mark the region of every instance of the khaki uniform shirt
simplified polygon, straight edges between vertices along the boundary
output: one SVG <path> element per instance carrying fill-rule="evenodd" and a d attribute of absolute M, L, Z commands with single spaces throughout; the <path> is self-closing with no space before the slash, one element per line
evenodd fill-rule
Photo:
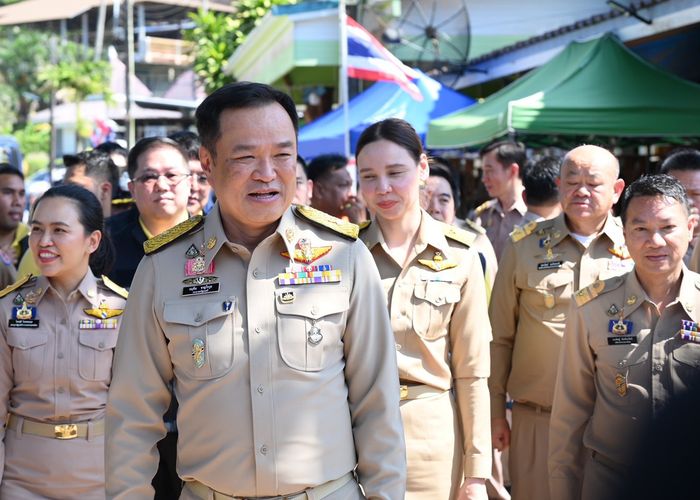
<path fill-rule="evenodd" d="M 551 422 L 549 447 L 550 451 L 549 466 L 552 497 L 563 500 L 580 498 L 585 450 L 597 452 L 623 470 L 634 462 L 631 452 L 638 443 L 651 419 L 670 402 L 673 397 L 682 394 L 697 376 L 700 365 L 700 337 L 694 341 L 682 339 L 683 321 L 700 322 L 700 276 L 684 268 L 678 297 L 659 314 L 657 307 L 649 300 L 634 272 L 594 285 L 579 293 L 592 293 L 595 297 L 579 307 L 572 307 L 563 343 Z M 611 323 L 621 319 L 627 323 L 627 332 L 614 333 Z"/>
<path fill-rule="evenodd" d="M 395 336 L 399 377 L 402 382 L 425 384 L 447 391 L 454 386 L 460 415 L 465 457 L 465 477 L 489 478 L 491 466 L 490 420 L 486 379 L 489 373 L 488 345 L 491 338 L 491 331 L 486 311 L 486 295 L 481 264 L 476 252 L 463 245 L 445 237 L 443 229 L 446 225 L 431 218 L 426 212 L 422 212 L 421 222 L 410 262 L 403 268 L 390 256 L 378 224 L 373 222 L 361 235 L 375 260 L 388 301 L 391 324 Z M 437 257 L 444 265 L 453 266 L 438 272 L 422 262 L 433 263 Z"/>
<path fill-rule="evenodd" d="M 487 288 L 489 293 L 496 275 L 498 267 L 498 263 L 494 249 L 484 229 L 469 220 L 455 219 L 454 225 L 457 227 L 475 235 L 475 238 L 472 247 L 476 250 L 484 257 L 485 263 L 485 277 Z"/>
<path fill-rule="evenodd" d="M 112 328 L 99 328 L 96 323 L 101 310 L 99 305 L 116 314 L 124 309 L 126 300 L 106 287 L 89 270 L 78 288 L 63 301 L 45 277 L 32 278 L 24 285 L 0 299 L 0 421 L 4 422 L 8 412 L 36 421 L 55 423 L 76 423 L 103 417 L 112 373 L 112 359 L 122 318 L 119 314 L 106 321 Z M 23 297 L 33 318 L 23 321 L 15 319 L 22 304 Z M 0 473 L 3 467 L 2 437 L 5 431 L 0 429 Z"/>
<path fill-rule="evenodd" d="M 589 284 L 596 280 L 618 275 L 630 269 L 633 263 L 626 253 L 620 220 L 609 215 L 600 234 L 585 248 L 571 236 L 565 221 L 565 215 L 561 214 L 555 218 L 537 223 L 531 233 L 516 242 L 510 241 L 500 262 L 489 310 L 494 339 L 491 345 L 491 358 L 492 368 L 489 384 L 491 399 L 491 413 L 493 418 L 505 418 L 506 392 L 516 401 L 533 403 L 546 408 L 551 408 L 561 340 L 573 291 Z M 548 261 L 546 242 L 551 246 L 552 256 Z"/>
<path fill-rule="evenodd" d="M 518 199 L 510 210 L 506 212 L 503 208 L 499 200 L 494 198 L 486 202 L 475 209 L 473 221 L 485 228 L 488 237 L 492 244 L 498 261 L 500 261 L 510 234 L 515 225 L 525 224 L 524 215 L 527 211 L 527 207 L 522 199 Z"/>
<path fill-rule="evenodd" d="M 155 443 L 166 434 L 162 416 L 170 403 L 169 383 L 172 379 L 178 403 L 178 475 L 185 481 L 196 480 L 219 492 L 238 497 L 276 496 L 293 493 L 336 479 L 355 468 L 368 499 L 403 499 L 405 487 L 405 450 L 399 405 L 399 392 L 394 341 L 379 278 L 369 253 L 360 241 L 351 242 L 336 233 L 294 216 L 291 208 L 283 214 L 276 231 L 250 252 L 244 246 L 228 242 L 217 205 L 199 229 L 184 235 L 162 250 L 144 257 L 137 270 L 124 317 L 125 332 L 117 347 L 114 379 L 110 389 L 106 433 L 106 480 L 108 498 L 154 498 L 150 482 L 159 464 Z M 291 262 L 282 252 L 294 252 L 304 239 L 319 258 L 311 265 L 330 265 L 341 274 L 338 282 L 280 285 L 278 277 Z M 186 277 L 187 254 L 194 249 L 204 253 L 206 273 Z M 189 284 L 202 277 L 203 284 Z"/>

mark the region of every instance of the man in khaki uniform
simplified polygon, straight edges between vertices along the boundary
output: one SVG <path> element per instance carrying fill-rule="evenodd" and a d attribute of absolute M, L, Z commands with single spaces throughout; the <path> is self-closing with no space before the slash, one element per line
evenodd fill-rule
<path fill-rule="evenodd" d="M 172 380 L 179 407 L 178 473 L 185 483 L 181 499 L 231 498 L 363 499 L 354 471 L 368 499 L 401 499 L 405 489 L 405 451 L 399 406 L 399 389 L 394 342 L 380 280 L 369 252 L 356 238 L 359 228 L 307 207 L 289 207 L 295 191 L 297 113 L 290 97 L 265 85 L 243 82 L 221 88 L 206 99 L 197 110 L 197 124 L 202 143 L 201 160 L 219 201 L 206 219 L 196 217 L 150 241 L 135 277 L 118 348 L 108 406 L 106 446 L 107 491 L 108 498 L 153 498 L 150 482 L 158 462 L 153 446 L 166 432 L 161 418 L 169 403 L 168 383 Z"/>
<path fill-rule="evenodd" d="M 628 250 L 635 264 L 634 270 L 622 276 L 595 282 L 575 294 L 578 307 L 571 308 L 563 341 L 551 421 L 549 468 L 552 497 L 559 500 L 620 498 L 627 488 L 635 459 L 635 449 L 646 433 L 650 419 L 665 409 L 671 399 L 682 394 L 696 381 L 700 362 L 700 276 L 684 268 L 683 256 L 692 237 L 693 225 L 689 218 L 689 202 L 682 185 L 673 177 L 660 175 L 641 178 L 630 185 L 623 200 L 621 213 Z"/>
<path fill-rule="evenodd" d="M 492 198 L 475 209 L 472 219 L 486 230 L 487 235 L 493 246 L 497 259 L 501 259 L 509 234 L 517 224 L 524 224 L 524 218 L 527 208 L 523 200 L 522 169 L 526 163 L 525 149 L 522 144 L 511 141 L 498 141 L 487 145 L 480 152 L 483 174 L 482 181 L 488 193 Z"/>
<path fill-rule="evenodd" d="M 505 250 L 494 285 L 489 311 L 494 337 L 491 346 L 492 369 L 489 385 L 491 395 L 492 439 L 496 449 L 511 448 L 509 462 L 513 498 L 546 500 L 549 496 L 547 478 L 547 450 L 548 430 L 558 356 L 568 308 L 573 291 L 598 279 L 620 274 L 632 265 L 625 250 L 621 223 L 609 213 L 624 188 L 624 180 L 618 179 L 619 165 L 614 156 L 602 148 L 586 145 L 574 149 L 567 154 L 562 164 L 559 181 L 563 213 L 554 219 L 528 223 L 519 231 L 514 231 Z M 505 417 L 507 392 L 515 402 L 512 415 L 512 432 Z"/>

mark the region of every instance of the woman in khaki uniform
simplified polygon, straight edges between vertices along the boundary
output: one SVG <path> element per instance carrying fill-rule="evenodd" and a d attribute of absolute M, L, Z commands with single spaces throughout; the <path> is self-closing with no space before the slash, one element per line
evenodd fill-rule
<path fill-rule="evenodd" d="M 473 235 L 432 219 L 419 205 L 419 189 L 428 176 L 428 162 L 414 129 L 404 120 L 388 119 L 370 126 L 360 137 L 357 147 L 357 163 L 362 194 L 374 218 L 360 234 L 375 259 L 386 293 L 396 344 L 401 391 L 401 412 L 405 431 L 408 464 L 407 499 L 440 500 L 486 498 L 484 480 L 491 475 L 490 419 L 488 390 L 490 326 L 487 314 L 486 293 L 479 254 L 471 248 Z"/>
<path fill-rule="evenodd" d="M 37 277 L 26 277 L 0 292 L 0 420 L 7 424 L 0 432 L 0 496 L 3 500 L 58 499 L 104 499 L 103 418 L 111 376 L 112 354 L 116 343 L 126 292 L 115 285 L 96 278 L 112 260 L 109 243 L 103 238 L 103 216 L 99 202 L 93 194 L 81 187 L 66 185 L 48 190 L 37 202 L 32 215 L 30 247 L 42 274 Z"/>

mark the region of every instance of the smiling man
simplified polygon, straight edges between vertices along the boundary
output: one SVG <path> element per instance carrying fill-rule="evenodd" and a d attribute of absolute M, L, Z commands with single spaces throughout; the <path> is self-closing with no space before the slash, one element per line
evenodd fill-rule
<path fill-rule="evenodd" d="M 622 276 L 594 283 L 576 293 L 576 305 L 570 312 L 564 337 L 551 419 L 549 469 L 552 498 L 564 500 L 601 500 L 619 498 L 627 488 L 636 449 L 647 431 L 651 419 L 665 409 L 671 399 L 684 393 L 697 379 L 697 368 L 700 363 L 700 335 L 698 326 L 700 307 L 700 276 L 684 267 L 683 258 L 693 234 L 693 224 L 689 218 L 689 200 L 680 182 L 668 175 L 642 177 L 630 185 L 623 198 L 621 213 L 627 247 L 635 265 L 634 269 Z"/>
<path fill-rule="evenodd" d="M 489 312 L 493 330 L 489 387 L 491 395 L 492 437 L 494 447 L 500 450 L 510 446 L 510 469 L 513 499 L 548 499 L 547 450 L 549 422 L 561 340 L 573 291 L 597 280 L 621 274 L 630 268 L 632 263 L 625 248 L 620 221 L 611 215 L 611 208 L 622 193 L 624 181 L 618 178 L 619 166 L 617 159 L 605 149 L 589 144 L 572 149 L 564 158 L 559 175 L 560 199 L 564 212 L 554 219 L 529 223 L 512 233 L 501 260 L 493 289 Z M 505 417 L 507 392 L 514 401 L 512 416 L 512 431 Z"/>
<path fill-rule="evenodd" d="M 185 151 L 173 140 L 163 137 L 151 137 L 142 139 L 136 143 L 129 153 L 127 167 L 130 179 L 129 188 L 136 207 L 113 216 L 106 220 L 106 227 L 114 244 L 116 253 L 116 261 L 108 277 L 121 286 L 130 287 L 137 267 L 144 254 L 143 244 L 146 240 L 162 233 L 189 218 L 187 204 L 190 193 L 189 170 L 188 158 Z"/>
<path fill-rule="evenodd" d="M 152 447 L 166 432 L 161 420 L 170 400 L 168 387 L 171 381 L 179 404 L 177 471 L 185 483 L 181 499 L 235 498 L 402 499 L 405 491 L 405 451 L 401 421 L 395 345 L 378 272 L 366 247 L 357 239 L 358 227 L 307 207 L 290 206 L 295 193 L 298 121 L 292 98 L 266 85 L 240 82 L 217 89 L 197 108 L 196 121 L 202 143 L 200 159 L 219 201 L 206 217 L 195 217 L 149 242 L 132 287 L 116 355 L 107 413 L 106 460 L 108 498 L 153 499 L 150 481 L 158 462 Z"/>

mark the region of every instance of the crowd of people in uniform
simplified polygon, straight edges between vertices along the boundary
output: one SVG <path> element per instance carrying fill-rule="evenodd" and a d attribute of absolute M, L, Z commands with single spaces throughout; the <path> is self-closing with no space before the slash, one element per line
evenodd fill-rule
<path fill-rule="evenodd" d="M 673 418 L 694 419 L 681 403 L 693 394 L 700 362 L 700 249 L 694 251 L 700 195 L 700 151 L 677 150 L 665 158 L 658 174 L 646 175 L 625 186 L 618 159 L 608 149 L 586 143 L 560 157 L 529 154 L 524 144 L 509 140 L 494 141 L 479 152 L 483 184 L 491 199 L 459 219 L 460 187 L 448 160 L 428 157 L 415 130 L 403 119 L 388 118 L 366 128 L 356 146 L 357 193 L 345 156 L 324 154 L 307 163 L 297 155 L 298 114 L 290 96 L 264 84 L 241 82 L 222 87 L 204 100 L 195 113 L 197 131 L 141 139 L 128 152 L 109 145 L 66 158 L 66 178 L 33 201 L 27 226 L 21 223 L 25 195 L 23 174 L 9 164 L 0 168 L 0 320 L 0 499 L 289 499 L 497 499 L 550 500 L 638 498 L 655 491 L 673 492 L 670 479 L 642 466 L 660 444 L 647 439 Z M 114 203 L 121 167 L 126 172 L 131 204 Z"/>

